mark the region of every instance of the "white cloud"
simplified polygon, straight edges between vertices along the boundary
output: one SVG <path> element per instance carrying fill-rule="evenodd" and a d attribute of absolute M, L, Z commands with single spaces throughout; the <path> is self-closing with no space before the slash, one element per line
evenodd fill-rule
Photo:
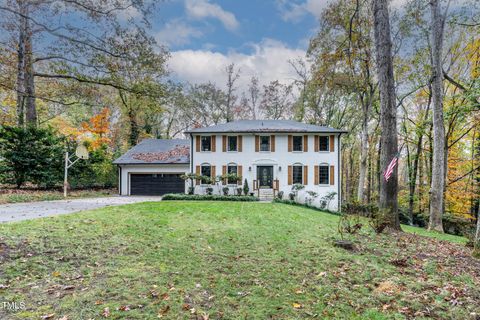
<path fill-rule="evenodd" d="M 171 46 L 174 45 L 184 45 L 189 43 L 192 38 L 200 38 L 204 33 L 197 28 L 190 26 L 180 19 L 173 19 L 165 24 L 164 28 L 157 32 L 155 35 L 157 42 Z"/>
<path fill-rule="evenodd" d="M 247 86 L 252 76 L 257 76 L 261 84 L 266 84 L 274 80 L 278 80 L 283 83 L 290 83 L 295 76 L 294 71 L 288 62 L 290 60 L 294 60 L 305 55 L 305 50 L 289 48 L 281 42 L 270 39 L 266 39 L 260 43 L 251 45 L 254 51 L 250 54 L 241 53 L 234 51 L 225 54 L 208 50 L 182 50 L 172 52 L 169 62 L 169 67 L 173 72 L 173 76 L 177 78 L 181 81 L 185 81 L 196 84 L 210 81 L 222 88 L 226 85 L 225 67 L 231 63 L 235 63 L 236 67 L 240 69 L 239 89 L 244 90 Z"/>
<path fill-rule="evenodd" d="M 310 14 L 317 18 L 321 16 L 322 11 L 330 4 L 330 0 L 307 0 L 301 3 L 295 3 L 291 1 L 285 0 L 279 0 L 277 3 L 279 7 L 283 21 L 288 21 L 297 22 L 301 20 L 305 15 Z"/>
<path fill-rule="evenodd" d="M 221 8 L 218 4 L 213 4 L 208 1 L 210 0 L 186 0 L 185 5 L 186 11 L 189 16 L 196 19 L 215 18 L 222 22 L 225 27 L 229 30 L 235 30 L 238 28 L 239 24 L 234 14 Z"/>

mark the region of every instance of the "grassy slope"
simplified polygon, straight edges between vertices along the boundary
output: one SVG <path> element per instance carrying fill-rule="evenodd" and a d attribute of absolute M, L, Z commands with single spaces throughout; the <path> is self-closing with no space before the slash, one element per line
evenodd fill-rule
<path fill-rule="evenodd" d="M 8 314 L 0 308 L 0 318 L 34 319 L 52 313 L 57 320 L 66 315 L 71 319 L 101 318 L 105 308 L 109 308 L 110 318 L 153 319 L 159 316 L 169 319 L 200 317 L 207 313 L 211 319 L 267 319 L 310 318 L 316 314 L 320 318 L 381 319 L 402 318 L 406 316 L 468 319 L 472 312 L 480 312 L 480 307 L 471 300 L 480 298 L 478 278 L 470 272 L 458 272 L 458 266 L 444 267 L 455 260 L 440 264 L 435 252 L 419 257 L 415 256 L 421 247 L 429 248 L 439 244 L 436 240 L 404 235 L 395 238 L 390 235 L 375 236 L 365 233 L 356 236 L 358 251 L 350 252 L 333 246 L 332 241 L 337 238 L 337 217 L 308 209 L 279 204 L 251 203 L 164 202 L 137 204 L 51 218 L 0 225 L 0 251 L 0 284 L 11 286 L 0 291 L 3 300 L 26 301 L 28 310 Z M 460 246 L 443 243 L 448 250 L 463 250 Z M 122 306 L 127 306 L 132 310 L 122 311 Z"/>

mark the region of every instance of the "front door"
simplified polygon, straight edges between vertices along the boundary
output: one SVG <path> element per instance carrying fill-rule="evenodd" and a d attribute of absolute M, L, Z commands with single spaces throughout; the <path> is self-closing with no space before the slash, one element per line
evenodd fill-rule
<path fill-rule="evenodd" d="M 273 166 L 257 166 L 257 177 L 259 188 L 273 188 Z"/>

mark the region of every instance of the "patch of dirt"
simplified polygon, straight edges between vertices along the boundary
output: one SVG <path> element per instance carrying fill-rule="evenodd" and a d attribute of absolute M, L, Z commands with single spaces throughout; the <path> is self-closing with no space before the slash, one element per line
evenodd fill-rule
<path fill-rule="evenodd" d="M 480 260 L 472 257 L 471 248 L 458 244 L 447 241 L 442 241 L 427 237 L 405 233 L 396 233 L 397 241 L 396 246 L 409 255 L 396 258 L 400 260 L 411 258 L 414 262 L 414 265 L 428 260 L 437 262 L 444 270 L 456 276 L 468 273 L 480 284 Z"/>
<path fill-rule="evenodd" d="M 32 249 L 28 241 L 26 240 L 22 240 L 18 242 L 14 245 L 9 245 L 3 241 L 0 237 L 0 264 L 9 260 L 14 260 L 22 258 L 31 257 L 36 254 Z"/>
<path fill-rule="evenodd" d="M 185 293 L 184 299 L 184 303 L 182 307 L 183 311 L 188 311 L 192 314 L 192 319 L 202 319 L 208 310 L 212 308 L 215 296 L 211 294 L 207 289 L 202 288 L 200 284 L 196 284 L 195 288 Z"/>

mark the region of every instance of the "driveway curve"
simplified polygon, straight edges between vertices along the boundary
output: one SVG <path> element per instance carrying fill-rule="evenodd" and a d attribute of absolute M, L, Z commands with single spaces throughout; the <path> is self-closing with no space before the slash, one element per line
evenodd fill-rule
<path fill-rule="evenodd" d="M 113 196 L 111 197 L 87 198 L 70 199 L 66 200 L 45 201 L 22 203 L 16 203 L 0 205 L 0 223 L 18 221 L 45 217 L 71 213 L 110 206 L 115 206 L 134 203 L 152 201 L 160 201 L 162 197 L 122 196 Z"/>

